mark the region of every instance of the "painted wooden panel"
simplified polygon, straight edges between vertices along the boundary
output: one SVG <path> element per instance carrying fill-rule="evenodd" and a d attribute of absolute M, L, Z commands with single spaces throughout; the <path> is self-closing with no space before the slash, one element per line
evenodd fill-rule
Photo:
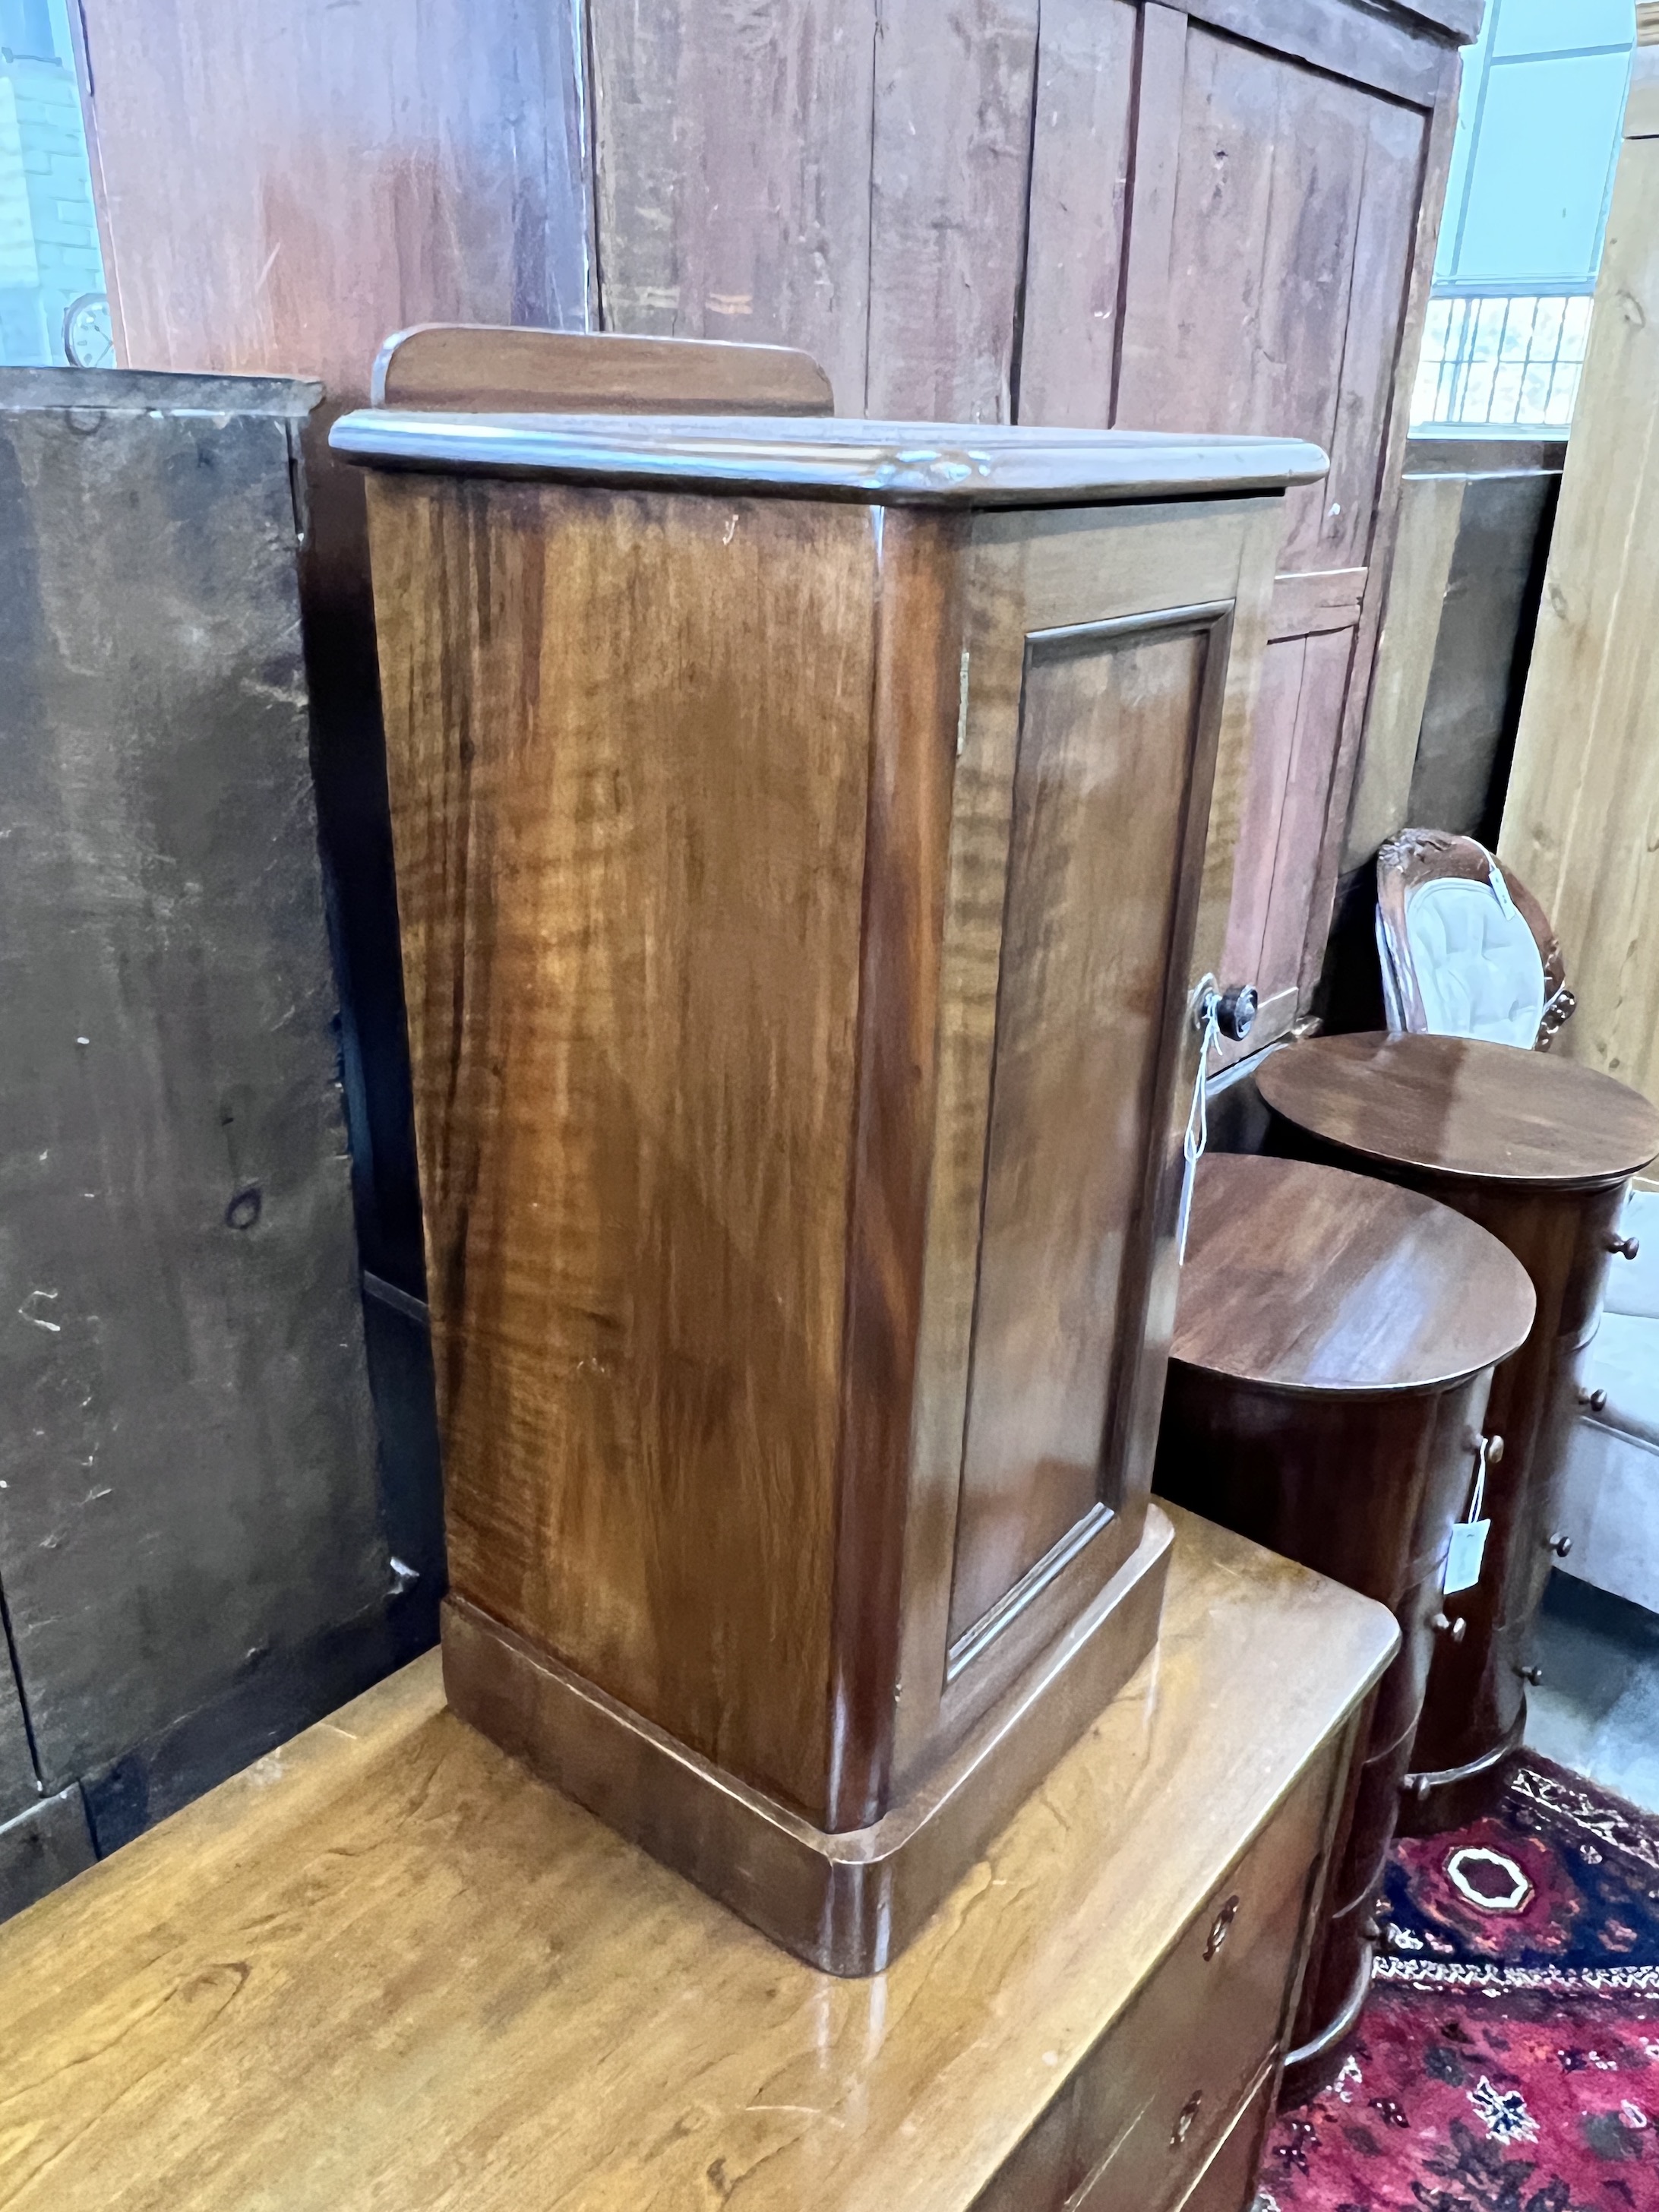
<path fill-rule="evenodd" d="M 843 412 L 860 412 L 865 383 L 871 228 L 870 172 L 877 0 L 790 0 L 760 9 L 731 0 L 591 0 L 599 271 L 602 326 L 618 331 L 787 343 L 805 348 L 824 365 Z"/>
<path fill-rule="evenodd" d="M 234 1691 L 299 1678 L 307 1642 L 379 1616 L 389 1586 L 364 1360 L 300 641 L 289 441 L 315 388 L 66 370 L 7 372 L 0 398 L 0 990 L 8 1011 L 0 1096 L 5 1231 L 0 1344 L 0 1572 L 44 1782 L 54 1789 Z"/>
<path fill-rule="evenodd" d="M 874 417 L 969 422 L 1011 420 L 1014 346 L 1023 273 L 1038 15 L 1037 0 L 885 0 L 876 48 L 874 144 L 872 150 L 867 412 Z"/>
<path fill-rule="evenodd" d="M 1149 637 L 1131 629 L 1119 637 L 1083 636 L 1029 647 L 1014 783 L 979 1274 L 950 1631 L 957 1639 L 1102 1500 L 1109 1410 L 1127 1389 L 1143 1328 L 1146 1159 L 1163 1151 L 1151 1122 L 1164 1044 L 1170 944 L 1181 896 L 1206 650 L 1202 633 Z"/>
<path fill-rule="evenodd" d="M 827 1787 L 831 1591 L 875 610 L 872 512 L 856 506 L 383 478 L 373 481 L 389 751 L 454 1588 L 695 1747 L 811 1812 Z"/>

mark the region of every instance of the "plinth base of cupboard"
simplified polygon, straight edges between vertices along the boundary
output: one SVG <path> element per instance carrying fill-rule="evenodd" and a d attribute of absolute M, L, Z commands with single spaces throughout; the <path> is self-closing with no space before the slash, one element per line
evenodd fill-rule
<path fill-rule="evenodd" d="M 1523 1692 L 1519 1711 L 1497 1745 L 1468 1764 L 1445 1770 L 1408 1773 L 1405 1779 L 1396 1832 L 1403 1836 L 1428 1837 L 1461 1827 L 1490 1812 L 1498 1798 L 1502 1769 L 1524 1741 L 1526 1706 Z"/>
<path fill-rule="evenodd" d="M 442 1634 L 445 1691 L 453 1711 L 501 1747 L 805 1962 L 843 1977 L 879 1972 L 908 1943 L 1019 1805 L 1127 1680 L 1156 1642 L 1172 1540 L 1170 1520 L 1152 1508 L 1139 1546 L 1090 1606 L 965 1740 L 872 1826 L 831 1834 L 715 1767 L 466 1601 L 453 1595 L 445 1601 Z"/>

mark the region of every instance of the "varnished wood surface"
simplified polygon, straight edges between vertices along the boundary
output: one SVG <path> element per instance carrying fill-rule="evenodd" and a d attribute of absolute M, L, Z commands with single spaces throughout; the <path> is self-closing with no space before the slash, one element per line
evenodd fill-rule
<path fill-rule="evenodd" d="M 1595 1070 L 1518 1048 L 1457 1037 L 1413 1035 L 1395 1038 L 1368 1034 L 1312 1038 L 1267 1059 L 1259 1075 L 1261 1095 L 1273 1110 L 1309 1133 L 1366 1158 L 1414 1170 L 1508 1185 L 1576 1186 L 1621 1181 L 1647 1165 L 1659 1152 L 1659 1113 L 1638 1092 Z"/>
<path fill-rule="evenodd" d="M 856 507 L 377 479 L 377 589 L 454 1588 L 735 1773 L 811 1812 L 826 1810 L 843 1316 L 876 612 L 871 514 Z"/>
<path fill-rule="evenodd" d="M 1303 1162 L 1256 1156 L 1209 1154 L 1200 1165 L 1172 1356 L 1194 1367 L 1275 1390 L 1361 1395 L 1442 1389 L 1508 1356 L 1526 1339 L 1533 1322 L 1535 1296 L 1523 1267 L 1489 1233 L 1436 1201 L 1380 1181 Z"/>
<path fill-rule="evenodd" d="M 397 332 L 384 342 L 374 366 L 368 397 L 374 406 L 477 411 L 653 412 L 667 408 L 696 415 L 765 414 L 826 416 L 835 411 L 829 379 L 811 356 L 795 348 L 471 325 L 428 324 Z"/>
<path fill-rule="evenodd" d="M 1521 1347 L 1534 1322 L 1534 1294 L 1523 1267 L 1495 1238 L 1445 1206 L 1390 1183 L 1303 1162 L 1251 1156 L 1209 1156 L 1200 1164 L 1157 1464 L 1158 1491 L 1389 1606 L 1401 1626 L 1402 1645 L 1366 1713 L 1353 1781 L 1298 2012 L 1297 2046 L 1325 2046 L 1292 2070 L 1291 2094 L 1304 2095 L 1331 2079 L 1342 2057 L 1341 2023 L 1372 1952 L 1366 1929 L 1394 1827 L 1444 1607 L 1440 1590 L 1452 1523 L 1468 1507 L 1494 1364 Z"/>
<path fill-rule="evenodd" d="M 939 422 L 853 421 L 792 416 L 601 416 L 523 414 L 495 416 L 383 409 L 355 411 L 337 422 L 329 435 L 332 449 L 368 464 L 599 482 L 772 491 L 959 507 L 1101 503 L 1176 494 L 1246 493 L 1316 482 L 1328 466 L 1322 449 L 1297 439 L 1197 437 L 1134 432 L 1085 432 Z"/>
<path fill-rule="evenodd" d="M 434 1662 L 424 1660 L 0 1930 L 1 2203 L 14 2212 L 630 2212 L 723 2201 L 758 2212 L 952 2212 L 987 2185 L 1342 1724 L 1390 1654 L 1395 1630 L 1381 1608 L 1184 1516 L 1160 1651 L 1017 1818 L 899 1965 L 872 1983 L 836 1983 L 799 1966 L 521 1771 L 440 1707 Z"/>
<path fill-rule="evenodd" d="M 1167 1146 L 1170 1064 L 1181 1053 L 1188 960 L 1180 951 L 1170 1009 L 1171 948 L 1182 905 L 1191 934 L 1220 705 L 1217 669 L 1206 664 L 1225 653 L 1224 625 L 1215 617 L 1194 623 L 1125 625 L 1026 648 L 1018 755 L 1013 785 L 973 1342 L 951 1620 L 953 1644 L 1093 1511 L 1118 1505 L 1123 1446 L 1108 1420 L 1130 1405 L 1145 1323 L 1149 1161 L 1155 1178 Z"/>
<path fill-rule="evenodd" d="M 1001 1013 L 1000 982 L 1024 690 L 1034 663 L 1029 636 L 1121 622 L 1118 646 L 1158 636 L 1156 610 L 1233 605 L 1211 790 L 1188 801 L 1189 836 L 1208 830 L 1200 865 L 1188 854 L 1179 866 L 1196 913 L 1167 907 L 1167 883 L 1153 895 L 1170 927 L 1164 988 L 1182 1000 L 1193 977 L 1215 963 L 1231 880 L 1235 812 L 1254 672 L 1261 648 L 1278 507 L 1267 500 L 1194 503 L 1174 514 L 1144 508 L 975 517 L 955 781 L 938 1033 L 938 1117 L 928 1209 L 913 1427 L 913 1490 L 906 1540 L 896 1766 L 905 1774 L 938 1739 L 968 1723 L 1133 1548 L 1149 1474 L 1174 1296 L 1174 1227 L 1182 1085 L 1190 1083 L 1197 1045 L 1182 1009 L 1158 1011 L 1125 939 L 1141 928 L 1134 915 L 1100 938 L 1098 957 L 1124 963 L 1126 1064 L 1119 1065 L 1053 1023 L 1045 1042 L 1059 1069 L 1103 1083 L 1151 1152 L 1141 1191 L 1117 1182 L 1119 1252 L 1108 1237 L 1102 1262 L 1120 1271 L 1124 1340 L 1139 1350 L 1100 1438 L 1094 1491 L 1115 1516 L 1023 1586 L 996 1619 L 995 1638 L 945 1686 L 939 1664 L 963 1516 L 962 1474 L 979 1291 L 984 1191 Z M 1119 1358 L 1092 1302 L 1073 1298 L 1056 1321 L 1067 1341 L 1041 1354 L 1069 1366 L 1078 1389 Z M 1109 721 L 1077 749 L 1074 823 L 1091 822 L 1084 793 L 1119 775 L 1118 749 Z M 1093 1109 L 1064 1113 L 1038 1142 L 1067 1152 L 1097 1125 Z M 1192 698 L 1175 690 L 1167 738 L 1175 753 L 1193 741 Z M 1030 1105 L 1054 1087 L 1036 1065 L 1014 1072 L 1012 1091 Z M 1054 927 L 1032 940 L 1041 957 L 1075 961 Z M 1206 647 L 1206 684 L 1224 648 L 1218 634 Z M 1110 824 L 1097 822 L 1090 836 L 1111 844 Z M 1194 765 L 1206 774 L 1207 735 Z"/>

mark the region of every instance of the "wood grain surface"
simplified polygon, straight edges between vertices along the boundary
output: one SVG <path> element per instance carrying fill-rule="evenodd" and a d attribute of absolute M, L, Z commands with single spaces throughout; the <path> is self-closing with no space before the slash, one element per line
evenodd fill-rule
<path fill-rule="evenodd" d="M 921 419 L 1006 422 L 1012 419 L 1012 380 L 1024 259 L 1039 0 L 888 0 L 878 11 L 870 191 L 870 287 L 865 410 Z"/>
<path fill-rule="evenodd" d="M 1659 376 L 1659 52 L 1645 43 L 1635 55 L 1626 137 L 1620 156 L 1578 400 L 1568 447 L 1500 837 L 1499 854 L 1529 881 L 1559 934 L 1580 1008 L 1561 1043 L 1567 1055 L 1634 1085 L 1659 1105 L 1659 967 L 1652 951 L 1659 927 L 1659 768 L 1650 735 L 1659 712 L 1659 459 L 1652 434 Z"/>
<path fill-rule="evenodd" d="M 1528 1335 L 1535 1307 L 1532 1285 L 1522 1267 L 1487 1232 L 1432 1200 L 1391 1184 L 1302 1162 L 1248 1155 L 1212 1155 L 1200 1163 L 1172 1357 L 1231 1379 L 1283 1391 L 1359 1395 L 1437 1390 L 1509 1356 Z"/>
<path fill-rule="evenodd" d="M 701 0 L 595 0 L 586 13 L 592 70 L 595 255 L 600 323 L 605 331 L 779 343 L 804 348 L 823 364 L 842 405 L 857 413 L 864 406 L 871 274 L 872 99 L 878 14 L 875 0 L 782 0 L 763 12 Z"/>
<path fill-rule="evenodd" d="M 784 346 L 467 325 L 427 324 L 388 337 L 375 359 L 368 398 L 375 406 L 416 407 L 489 413 L 528 411 L 647 413 L 668 410 L 696 414 L 831 414 L 834 399 L 827 375 L 808 354 Z"/>
<path fill-rule="evenodd" d="M 1259 1079 L 1262 1096 L 1273 1110 L 1314 1136 L 1382 1163 L 1506 1186 L 1568 1187 L 1620 1182 L 1644 1167 L 1659 1152 L 1659 1113 L 1638 1093 L 1606 1076 L 1555 1057 L 1469 1039 L 1435 1036 L 1363 1035 L 1310 1039 L 1264 1061 Z"/>
<path fill-rule="evenodd" d="M 9 2087 L 0 2198 L 9 2212 L 216 2212 L 256 2203 L 273 2212 L 518 2211 L 529 2203 L 597 2212 L 726 2200 L 762 2212 L 811 2203 L 855 2212 L 941 2212 L 969 2203 L 1124 2014 L 1133 1997 L 1334 1741 L 1393 1649 L 1394 1626 L 1378 1607 L 1185 1516 L 1160 1651 L 1055 1772 L 895 1969 L 870 1983 L 835 1982 L 799 1966 L 522 1771 L 441 1708 L 434 1662 L 423 1660 L 0 1931 L 0 2072 Z"/>
<path fill-rule="evenodd" d="M 808 1811 L 825 1809 L 836 1466 L 875 629 L 871 511 L 794 501 L 672 500 L 588 489 L 376 479 L 374 511 L 385 687 L 454 1588 L 702 1752 Z"/>
<path fill-rule="evenodd" d="M 1190 928 L 1203 842 L 1188 830 L 1206 810 L 1216 716 L 1204 717 L 1206 658 L 1225 648 L 1209 626 L 1137 627 L 1028 645 L 1010 834 L 972 1352 L 951 1620 L 953 1643 L 1093 1510 L 1117 1504 L 1119 1444 L 1108 1419 L 1130 1399 L 1146 1291 L 1146 1164 L 1164 1153 L 1170 1087 L 1159 1062 L 1177 1057 L 1181 1043 L 1165 1037 L 1171 945 L 1183 897 Z"/>
<path fill-rule="evenodd" d="M 107 1844 L 125 1839 L 213 1733 L 233 1745 L 258 1698 L 290 1730 L 343 1694 L 304 1703 L 313 1640 L 382 1620 L 387 1588 L 338 1073 L 337 1006 L 318 860 L 289 463 L 317 387 L 274 380 L 159 378 L 120 371 L 0 370 L 0 976 L 9 1045 L 0 1062 L 7 1322 L 0 1334 L 0 1573 L 40 1779 L 49 1792 L 87 1777 Z M 161 1740 L 196 1717 L 195 1751 Z M 356 1652 L 354 1687 L 374 1662 Z"/>

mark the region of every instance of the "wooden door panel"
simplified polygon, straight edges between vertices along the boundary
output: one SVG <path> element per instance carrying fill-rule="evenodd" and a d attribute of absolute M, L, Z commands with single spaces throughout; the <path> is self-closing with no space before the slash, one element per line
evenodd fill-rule
<path fill-rule="evenodd" d="M 1267 647 L 1257 709 L 1255 750 L 1247 786 L 1224 957 L 1227 975 L 1254 982 L 1270 1016 L 1280 1028 L 1295 1011 L 1308 914 L 1324 836 L 1355 633 L 1351 627 L 1302 638 L 1275 640 Z"/>
<path fill-rule="evenodd" d="M 1195 775 L 1208 789 L 1200 754 L 1209 629 L 1127 625 L 1033 639 L 1028 649 L 1013 790 L 979 1274 L 950 1626 L 953 1644 L 1067 1536 L 1113 1503 L 1109 1420 L 1132 1381 L 1146 1291 L 1146 1158 L 1164 1150 L 1152 1125 L 1158 1109 L 1170 945 L 1189 858 L 1188 799 Z"/>
<path fill-rule="evenodd" d="M 1139 427 L 1294 433 L 1320 441 L 1334 456 L 1331 478 L 1289 495 L 1284 568 L 1334 570 L 1365 561 L 1376 489 L 1378 441 L 1411 256 L 1424 128 L 1420 115 L 1357 86 L 1193 23 L 1186 41 L 1166 287 L 1161 299 L 1136 303 L 1152 326 L 1127 331 L 1118 420 Z"/>

